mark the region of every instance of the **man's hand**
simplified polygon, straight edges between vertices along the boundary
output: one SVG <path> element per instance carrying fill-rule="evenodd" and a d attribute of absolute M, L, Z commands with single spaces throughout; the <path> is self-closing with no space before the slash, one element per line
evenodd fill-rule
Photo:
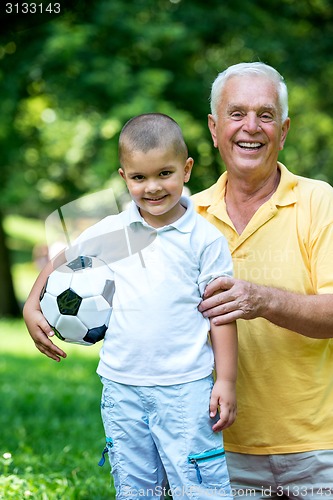
<path fill-rule="evenodd" d="M 263 292 L 264 287 L 259 286 L 249 282 L 228 277 L 219 277 L 213 281 L 205 288 L 204 299 L 199 306 L 199 310 L 205 317 L 214 318 L 212 321 L 217 325 L 225 324 L 240 319 L 252 319 L 260 316 L 263 305 Z"/>

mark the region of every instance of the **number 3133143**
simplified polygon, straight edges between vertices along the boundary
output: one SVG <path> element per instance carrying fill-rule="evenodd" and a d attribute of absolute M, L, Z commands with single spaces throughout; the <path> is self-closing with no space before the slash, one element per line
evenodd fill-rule
<path fill-rule="evenodd" d="M 5 5 L 5 10 L 6 14 L 40 14 L 44 13 L 53 14 L 61 14 L 61 3 L 15 3 L 7 2 Z"/>

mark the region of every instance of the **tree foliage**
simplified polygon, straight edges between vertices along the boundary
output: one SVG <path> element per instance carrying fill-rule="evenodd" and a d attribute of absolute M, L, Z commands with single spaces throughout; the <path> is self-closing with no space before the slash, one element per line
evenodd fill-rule
<path fill-rule="evenodd" d="M 1 163 L 0 214 L 17 211 L 32 216 L 44 217 L 57 207 L 85 193 L 110 186 L 117 175 L 117 138 L 122 125 L 135 114 L 155 111 L 168 113 L 178 121 L 182 128 L 195 164 L 190 186 L 193 193 L 209 186 L 217 178 L 223 166 L 211 143 L 207 127 L 210 85 L 219 71 L 236 62 L 261 60 L 276 67 L 286 78 L 290 93 L 291 131 L 281 158 L 293 172 L 323 179 L 333 183 L 333 127 L 333 66 L 332 62 L 333 36 L 333 8 L 329 0 L 281 0 L 244 2 L 240 0 L 229 2 L 218 0 L 138 0 L 134 3 L 123 0 L 93 0 L 86 2 L 72 0 L 63 5 L 61 15 L 49 17 L 6 17 L 7 27 L 0 37 L 0 84 L 2 99 L 2 112 L 0 118 Z"/>

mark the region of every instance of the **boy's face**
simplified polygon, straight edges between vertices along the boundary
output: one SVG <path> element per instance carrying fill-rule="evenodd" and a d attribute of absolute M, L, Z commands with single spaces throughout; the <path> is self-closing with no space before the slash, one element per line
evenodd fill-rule
<path fill-rule="evenodd" d="M 123 164 L 123 168 L 119 168 L 119 172 L 126 182 L 130 195 L 138 207 L 143 218 L 150 224 L 157 227 L 168 224 L 175 221 L 184 213 L 179 201 L 185 183 L 189 180 L 193 163 L 193 159 L 189 158 L 185 161 L 171 150 L 163 149 L 153 149 L 145 153 L 141 151 L 132 152 L 124 157 Z"/>

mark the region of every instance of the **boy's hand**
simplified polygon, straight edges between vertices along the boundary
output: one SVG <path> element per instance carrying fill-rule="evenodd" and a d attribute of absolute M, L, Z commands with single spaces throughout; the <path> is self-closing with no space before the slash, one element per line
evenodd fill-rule
<path fill-rule="evenodd" d="M 219 407 L 220 419 L 212 426 L 213 432 L 219 432 L 232 425 L 235 420 L 237 412 L 235 382 L 217 380 L 212 390 L 210 401 L 210 417 L 215 418 Z"/>
<path fill-rule="evenodd" d="M 66 358 L 67 354 L 63 351 L 51 341 L 49 337 L 51 337 L 55 334 L 39 309 L 34 311 L 29 313 L 28 317 L 25 315 L 25 321 L 29 332 L 37 348 L 40 352 L 44 354 L 48 357 L 58 362 L 63 358 Z"/>

